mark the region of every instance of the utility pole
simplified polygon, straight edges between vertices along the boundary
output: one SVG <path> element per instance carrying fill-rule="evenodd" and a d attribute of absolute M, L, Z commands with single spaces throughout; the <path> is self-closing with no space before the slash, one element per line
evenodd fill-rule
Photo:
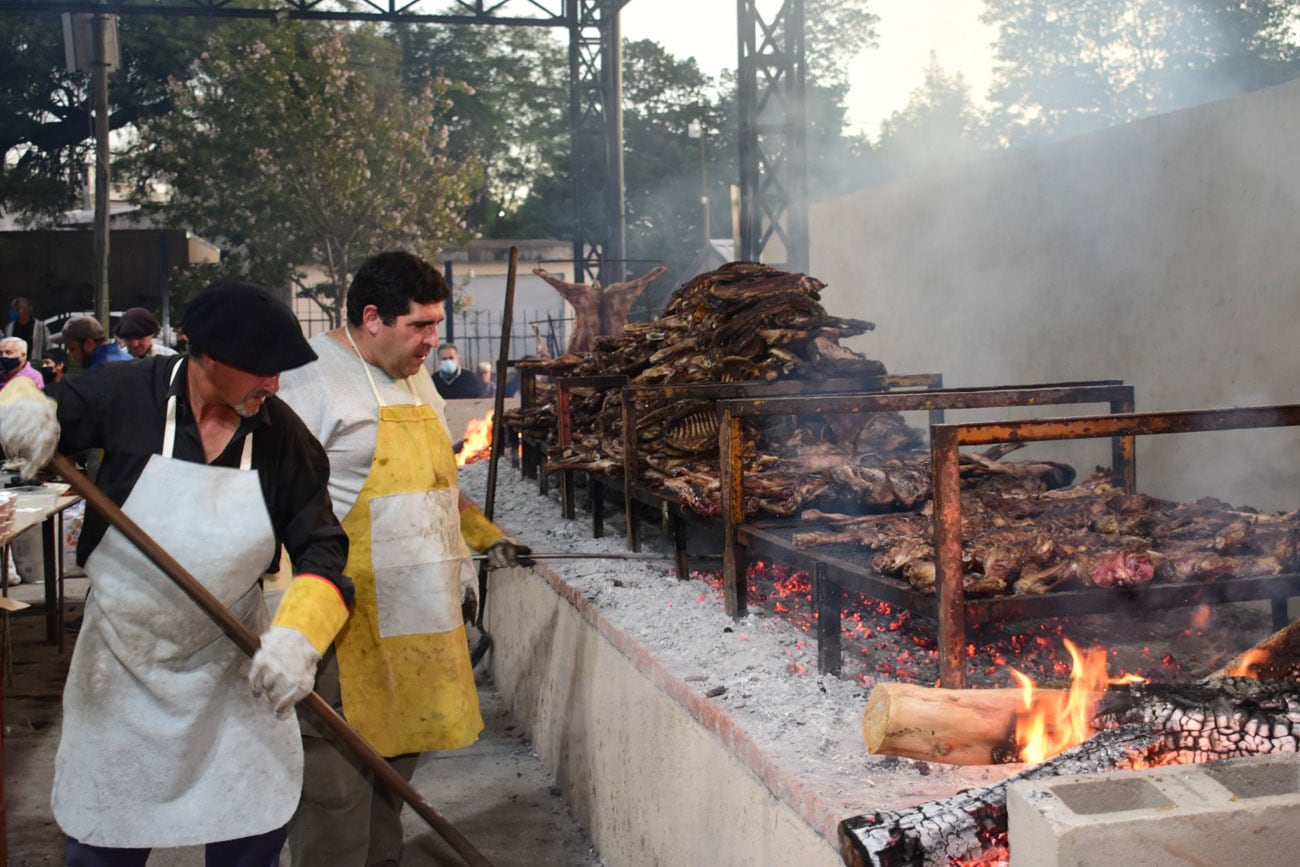
<path fill-rule="evenodd" d="M 95 168 L 94 265 L 95 313 L 107 335 L 111 332 L 109 294 L 109 273 L 110 225 L 108 75 L 110 65 L 106 34 L 110 26 L 110 17 L 97 11 L 92 17 L 93 54 L 92 81 L 96 162 Z"/>

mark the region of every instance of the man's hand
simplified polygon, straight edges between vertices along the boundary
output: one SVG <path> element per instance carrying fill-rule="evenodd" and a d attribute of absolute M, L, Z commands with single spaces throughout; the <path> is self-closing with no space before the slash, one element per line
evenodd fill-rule
<path fill-rule="evenodd" d="M 54 453 L 60 436 L 60 428 L 56 415 L 57 404 L 43 395 L 32 382 L 24 377 L 16 377 L 0 393 L 0 444 L 9 458 L 26 462 L 22 471 L 23 478 L 32 478 L 47 464 Z"/>
<path fill-rule="evenodd" d="M 261 637 L 261 646 L 253 657 L 248 680 L 255 695 L 267 697 L 278 715 L 283 716 L 298 702 L 312 691 L 320 655 L 305 636 L 297 630 L 283 626 L 271 626 Z"/>
<path fill-rule="evenodd" d="M 488 568 L 495 569 L 532 566 L 534 561 L 527 555 L 531 554 L 531 548 L 516 542 L 507 537 L 503 537 L 486 548 Z"/>

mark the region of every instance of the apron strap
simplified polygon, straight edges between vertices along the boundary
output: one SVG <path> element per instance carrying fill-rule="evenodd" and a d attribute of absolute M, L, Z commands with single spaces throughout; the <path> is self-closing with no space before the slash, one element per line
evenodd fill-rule
<path fill-rule="evenodd" d="M 168 397 L 166 407 L 164 433 L 162 449 L 160 453 L 162 457 L 169 458 L 173 457 L 176 432 L 176 417 L 177 395 L 173 390 Z M 244 471 L 251 469 L 252 445 L 253 434 L 249 433 L 244 439 L 239 468 Z M 169 386 L 173 385 L 180 369 L 190 362 L 186 361 L 175 365 L 169 379 Z"/>
<path fill-rule="evenodd" d="M 376 399 L 377 404 L 382 407 L 386 405 L 378 390 L 375 380 L 371 371 L 371 366 L 363 357 L 351 333 L 350 326 L 345 322 L 343 326 L 343 331 L 355 353 L 365 373 L 371 389 Z M 421 403 L 408 376 L 402 380 L 410 393 L 414 403 Z"/>

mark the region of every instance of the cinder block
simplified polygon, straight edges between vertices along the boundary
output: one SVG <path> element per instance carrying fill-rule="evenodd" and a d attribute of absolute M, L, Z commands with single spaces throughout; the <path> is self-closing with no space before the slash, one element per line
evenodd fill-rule
<path fill-rule="evenodd" d="M 1285 754 L 1192 765 L 1022 781 L 1008 787 L 1008 835 L 1011 867 L 1167 867 L 1171 865 L 1235 864 L 1262 867 L 1300 864 L 1300 756 Z"/>

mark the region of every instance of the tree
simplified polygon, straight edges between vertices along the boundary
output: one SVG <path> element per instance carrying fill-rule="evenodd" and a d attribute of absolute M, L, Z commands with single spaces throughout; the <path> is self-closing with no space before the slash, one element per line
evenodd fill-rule
<path fill-rule="evenodd" d="M 466 236 L 462 215 L 483 172 L 476 163 L 447 156 L 447 128 L 438 119 L 449 107 L 454 85 L 439 79 L 425 79 L 421 88 L 403 92 L 397 49 L 372 27 L 336 28 L 318 24 L 246 22 L 231 26 L 209 44 L 188 80 L 173 80 L 170 91 L 176 110 L 142 126 L 137 161 L 141 178 L 162 179 L 170 186 L 171 198 L 162 208 L 169 216 L 221 242 L 225 269 L 272 286 L 296 285 L 300 295 L 315 302 L 339 323 L 349 274 L 358 259 L 382 248 L 404 247 L 432 259 L 438 247 Z M 293 265 L 319 264 L 328 279 L 313 285 Z"/>
<path fill-rule="evenodd" d="M 0 210 L 24 213 L 35 222 L 50 220 L 77 202 L 84 187 L 94 142 L 88 75 L 66 72 L 61 22 L 57 14 L 3 16 L 0 43 Z M 166 84 L 169 76 L 180 74 L 201 48 L 204 34 L 213 30 L 214 21 L 126 15 L 118 20 L 118 31 L 122 68 L 109 75 L 110 129 L 119 130 L 171 110 Z"/>
<path fill-rule="evenodd" d="M 1069 135 L 1289 80 L 1300 71 L 1292 30 L 1300 7 L 1298 0 L 1090 0 L 1074 3 L 1046 3 L 1029 0 L 986 0 L 985 22 L 1000 27 L 992 99 L 997 107 L 997 128 L 1008 143 Z"/>
<path fill-rule="evenodd" d="M 568 67 L 566 51 L 551 29 L 470 25 L 462 26 L 426 26 L 393 28 L 402 49 L 403 78 L 418 88 L 423 77 L 432 75 L 465 85 L 448 93 L 450 108 L 441 116 L 448 130 L 448 152 L 456 159 L 474 159 L 483 164 L 485 174 L 466 217 L 469 226 L 486 234 L 494 234 L 499 220 L 506 219 L 517 209 L 532 182 L 547 172 L 559 153 L 567 152 L 569 141 L 568 116 Z"/>
<path fill-rule="evenodd" d="M 938 167 L 991 150 L 985 143 L 987 136 L 983 118 L 973 103 L 969 89 L 960 73 L 949 76 L 939 65 L 932 52 L 922 85 L 911 92 L 908 104 L 881 123 L 878 141 L 872 149 L 876 158 L 877 179 L 905 174 L 923 167 Z"/>

